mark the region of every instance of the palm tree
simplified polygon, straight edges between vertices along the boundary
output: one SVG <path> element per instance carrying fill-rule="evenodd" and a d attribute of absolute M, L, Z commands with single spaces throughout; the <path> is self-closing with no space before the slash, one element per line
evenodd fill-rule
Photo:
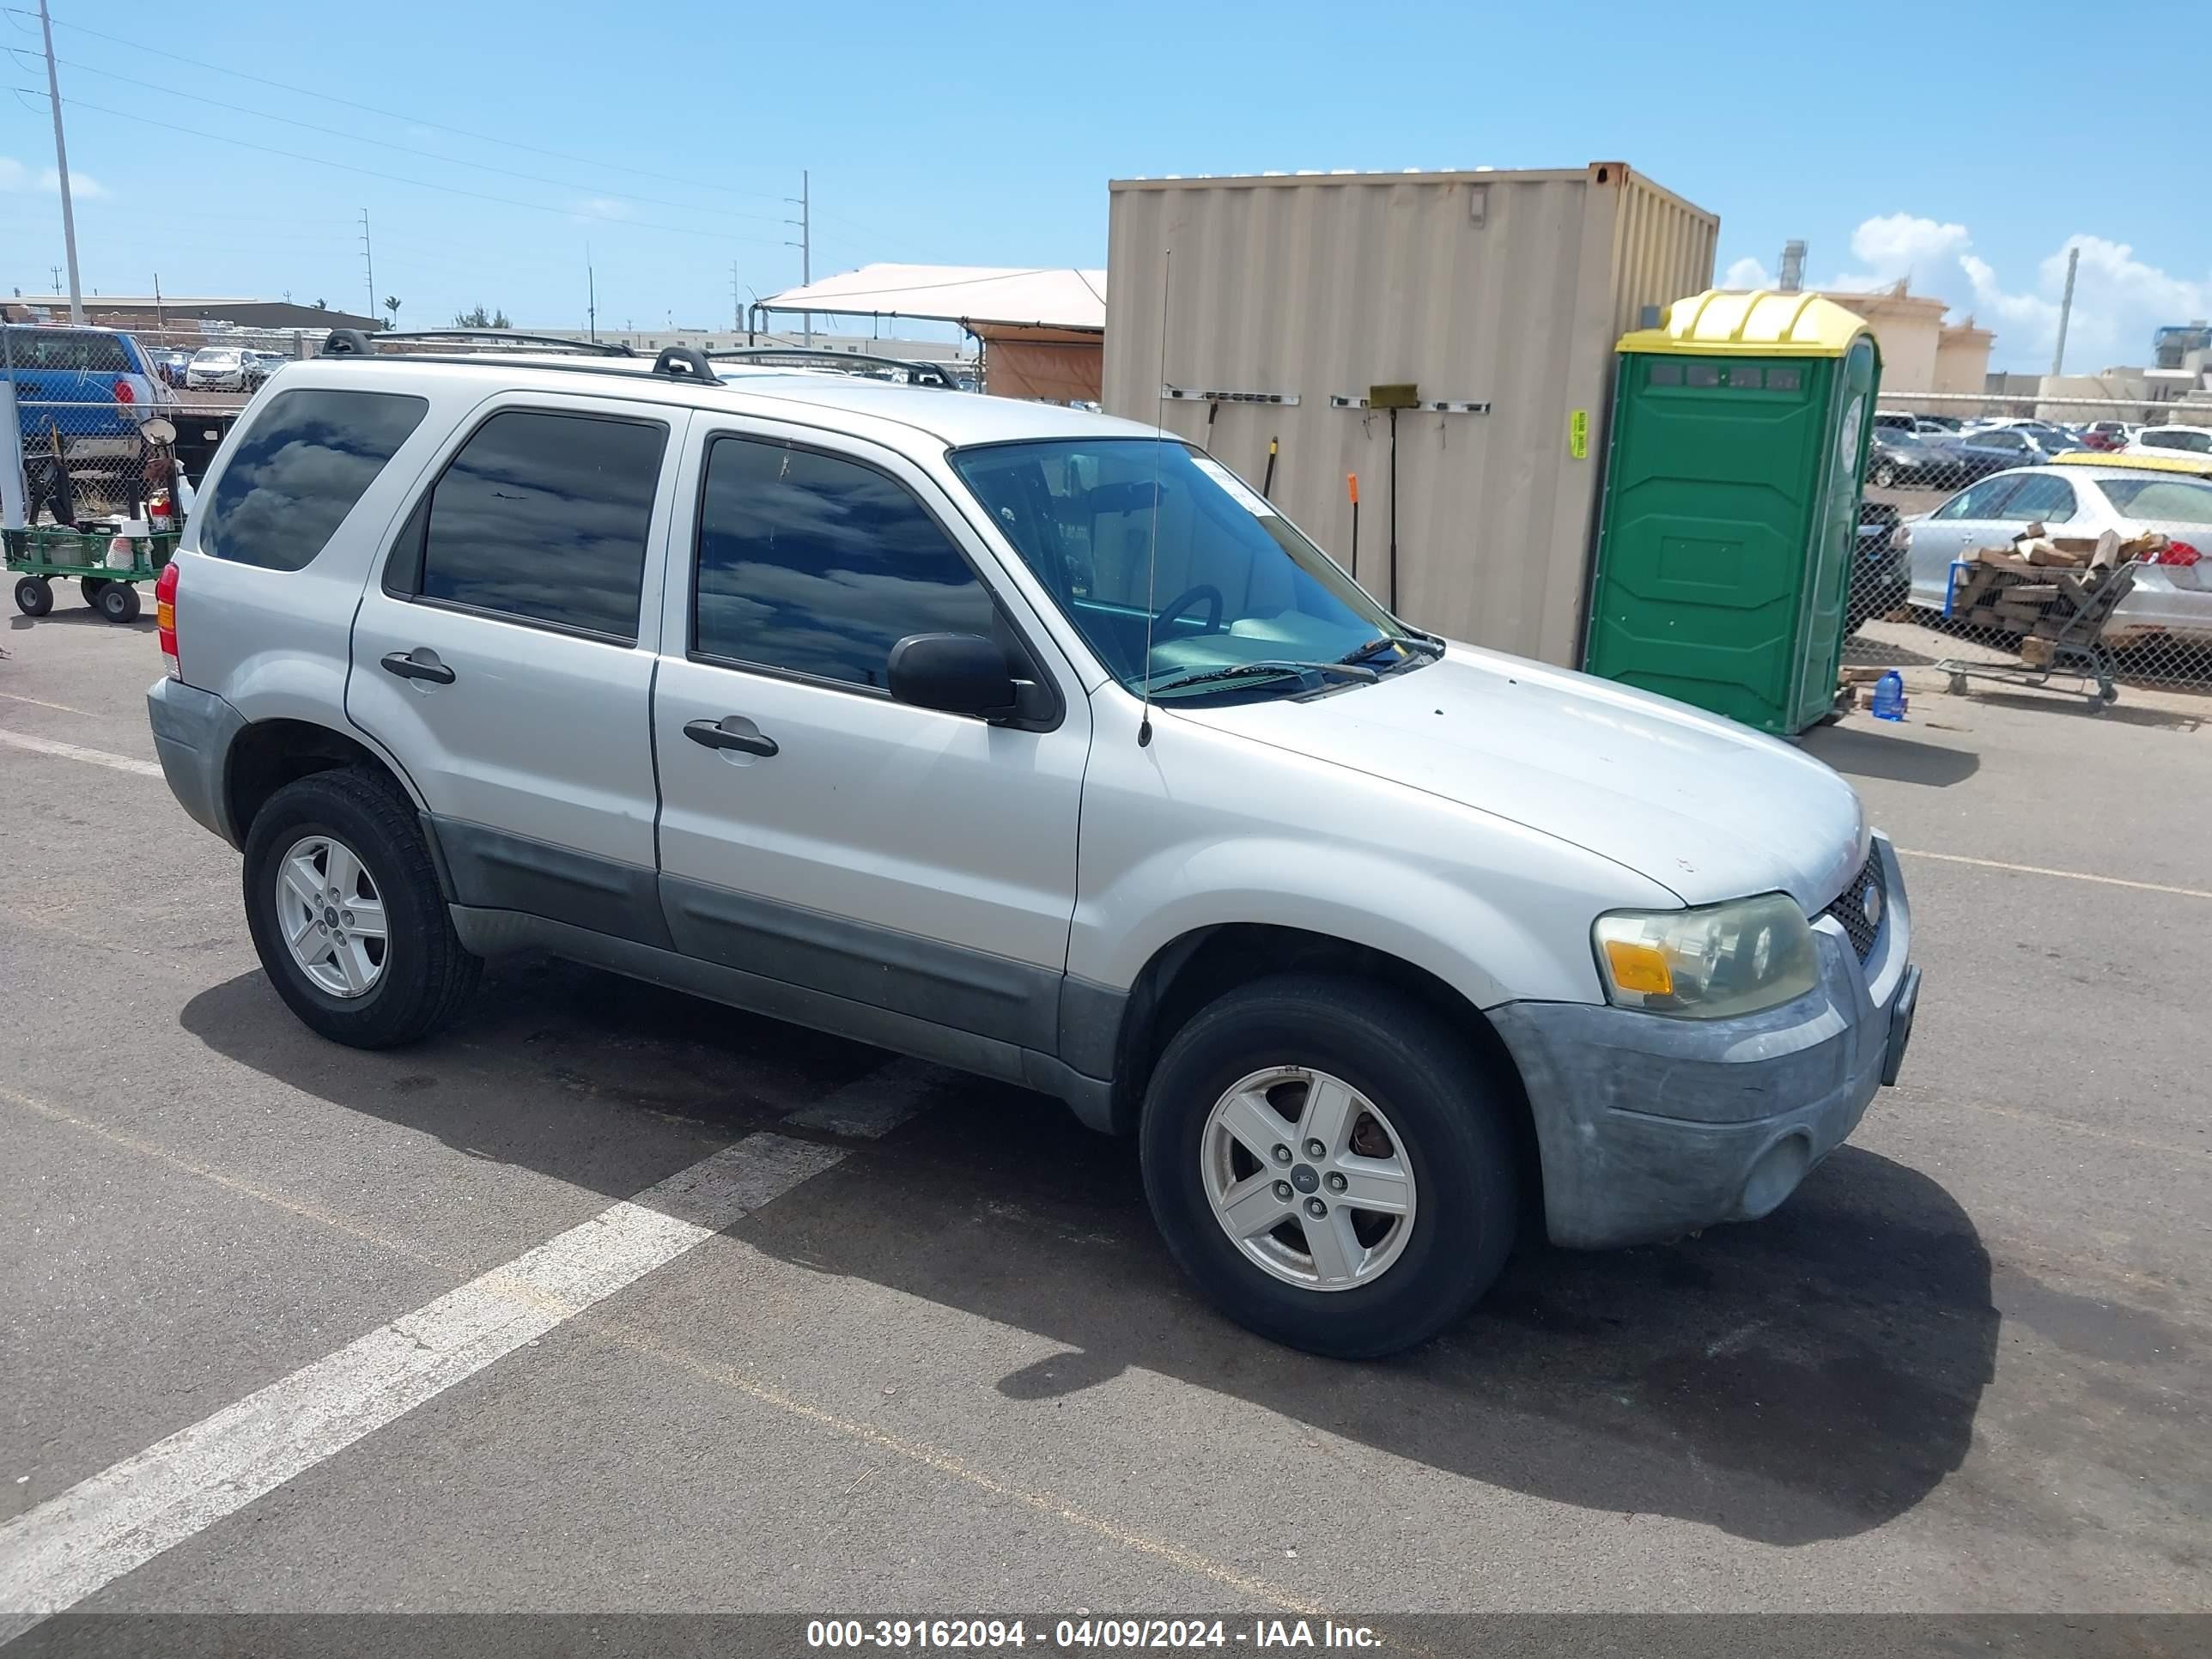
<path fill-rule="evenodd" d="M 397 313 L 401 305 L 401 301 L 398 298 L 387 295 L 382 301 L 383 307 L 390 315 L 386 326 L 390 329 L 396 329 Z"/>

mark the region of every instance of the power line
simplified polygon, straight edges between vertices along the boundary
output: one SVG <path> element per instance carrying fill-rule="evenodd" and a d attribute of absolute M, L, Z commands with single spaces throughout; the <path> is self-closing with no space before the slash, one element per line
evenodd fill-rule
<path fill-rule="evenodd" d="M 775 192 L 743 190 L 526 144 L 491 134 L 477 132 L 335 96 L 325 88 L 308 88 L 242 71 L 226 66 L 147 47 L 142 41 L 116 36 L 81 25 L 62 22 L 61 27 L 127 47 L 138 52 L 287 91 L 323 103 L 337 105 L 502 147 L 597 167 L 728 194 L 771 201 L 781 199 Z M 26 17 L 37 15 L 17 6 L 0 9 Z"/>
<path fill-rule="evenodd" d="M 156 126 L 167 132 L 195 137 L 314 166 L 325 167 L 414 188 L 429 190 L 519 209 L 615 224 L 629 228 L 645 228 L 714 240 L 769 246 L 780 245 L 769 239 L 727 235 L 692 227 L 672 226 L 612 216 L 586 214 L 576 210 L 523 201 L 398 175 L 185 127 L 173 123 L 71 99 L 61 100 L 70 106 Z M 36 89 L 15 88 L 17 96 L 45 96 Z"/>
<path fill-rule="evenodd" d="M 356 143 L 365 143 L 402 154 L 514 179 L 619 199 L 692 210 L 697 204 L 644 196 L 576 181 L 558 179 L 501 167 L 310 123 L 187 93 L 115 72 L 106 67 L 60 58 L 57 62 L 107 79 L 156 91 L 169 98 L 194 101 Z M 719 216 L 750 219 L 770 223 L 778 222 L 774 216 L 716 210 Z M 3 48 L 21 58 L 39 56 L 26 48 Z"/>

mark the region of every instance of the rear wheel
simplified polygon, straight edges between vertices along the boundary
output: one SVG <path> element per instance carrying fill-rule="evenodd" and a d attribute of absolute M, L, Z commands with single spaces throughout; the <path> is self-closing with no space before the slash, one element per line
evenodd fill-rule
<path fill-rule="evenodd" d="M 88 606 L 97 608 L 100 592 L 110 585 L 107 579 L 87 577 L 80 579 L 79 585 L 84 601 Z"/>
<path fill-rule="evenodd" d="M 461 946 L 445 908 L 426 844 L 412 812 L 390 786 L 362 770 L 341 769 L 313 774 L 277 791 L 254 817 L 246 844 L 244 890 L 249 929 L 263 965 L 279 994 L 306 1024 L 333 1041 L 374 1049 L 415 1041 L 448 1024 L 478 979 L 482 963 Z"/>
<path fill-rule="evenodd" d="M 1152 1079 L 1139 1133 L 1146 1195 L 1171 1251 L 1216 1304 L 1241 1323 L 1288 1345 L 1345 1358 L 1380 1356 L 1424 1340 L 1463 1314 L 1498 1276 L 1516 1233 L 1517 1201 L 1512 1141 L 1503 1104 L 1480 1056 L 1416 1002 L 1346 979 L 1288 975 L 1238 989 L 1200 1012 L 1170 1042 Z"/>
<path fill-rule="evenodd" d="M 53 601 L 51 584 L 45 577 L 26 576 L 18 580 L 15 589 L 15 599 L 20 612 L 27 617 L 42 617 L 51 613 Z"/>
<path fill-rule="evenodd" d="M 108 581 L 101 586 L 94 602 L 104 617 L 112 623 L 126 624 L 137 621 L 141 614 L 141 603 L 135 585 L 126 581 Z"/>
<path fill-rule="evenodd" d="M 1877 487 L 1887 489 L 1895 488 L 1899 481 L 1898 471 L 1893 465 L 1883 464 L 1875 468 L 1871 482 Z"/>

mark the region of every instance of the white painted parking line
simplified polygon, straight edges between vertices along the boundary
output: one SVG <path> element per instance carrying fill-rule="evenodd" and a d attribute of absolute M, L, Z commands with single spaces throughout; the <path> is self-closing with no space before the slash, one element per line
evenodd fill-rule
<path fill-rule="evenodd" d="M 0 1643 L 105 1586 L 692 1249 L 724 1227 L 842 1160 L 842 1150 L 765 1133 L 750 1135 L 409 1314 L 74 1486 L 0 1528 Z"/>
<path fill-rule="evenodd" d="M 60 741 L 35 737 L 18 732 L 0 728 L 0 744 L 22 750 L 108 767 L 118 770 L 156 777 L 163 775 L 161 766 L 155 763 Z"/>
<path fill-rule="evenodd" d="M 1910 848 L 1898 848 L 1902 856 L 1921 858 L 2015 873 L 2033 874 L 2187 897 L 2212 899 L 2212 890 L 2157 884 L 2091 872 L 2000 861 L 1978 857 Z"/>
<path fill-rule="evenodd" d="M 921 1111 L 933 1093 L 957 1075 L 945 1069 L 911 1059 L 902 1059 L 886 1065 L 783 1120 L 789 1124 L 860 1139 L 878 1139 Z"/>

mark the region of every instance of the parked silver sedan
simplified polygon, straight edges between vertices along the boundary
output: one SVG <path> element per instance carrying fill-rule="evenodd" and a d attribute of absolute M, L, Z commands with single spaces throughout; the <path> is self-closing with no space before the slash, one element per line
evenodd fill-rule
<path fill-rule="evenodd" d="M 1942 614 L 1947 605 L 1953 563 L 1978 548 L 2009 542 L 2030 524 L 2039 522 L 2058 534 L 2096 536 L 2113 528 L 2124 538 L 2145 531 L 2160 531 L 2174 543 L 2163 562 L 2138 569 L 2133 590 L 2114 611 L 2115 629 L 2155 629 L 2212 641 L 2212 563 L 2201 556 L 2212 553 L 2212 483 L 2184 459 L 2165 465 L 2098 457 L 2094 464 L 2068 463 L 2019 468 L 1991 475 L 1963 489 L 1924 517 L 1907 524 L 1911 606 Z"/>

